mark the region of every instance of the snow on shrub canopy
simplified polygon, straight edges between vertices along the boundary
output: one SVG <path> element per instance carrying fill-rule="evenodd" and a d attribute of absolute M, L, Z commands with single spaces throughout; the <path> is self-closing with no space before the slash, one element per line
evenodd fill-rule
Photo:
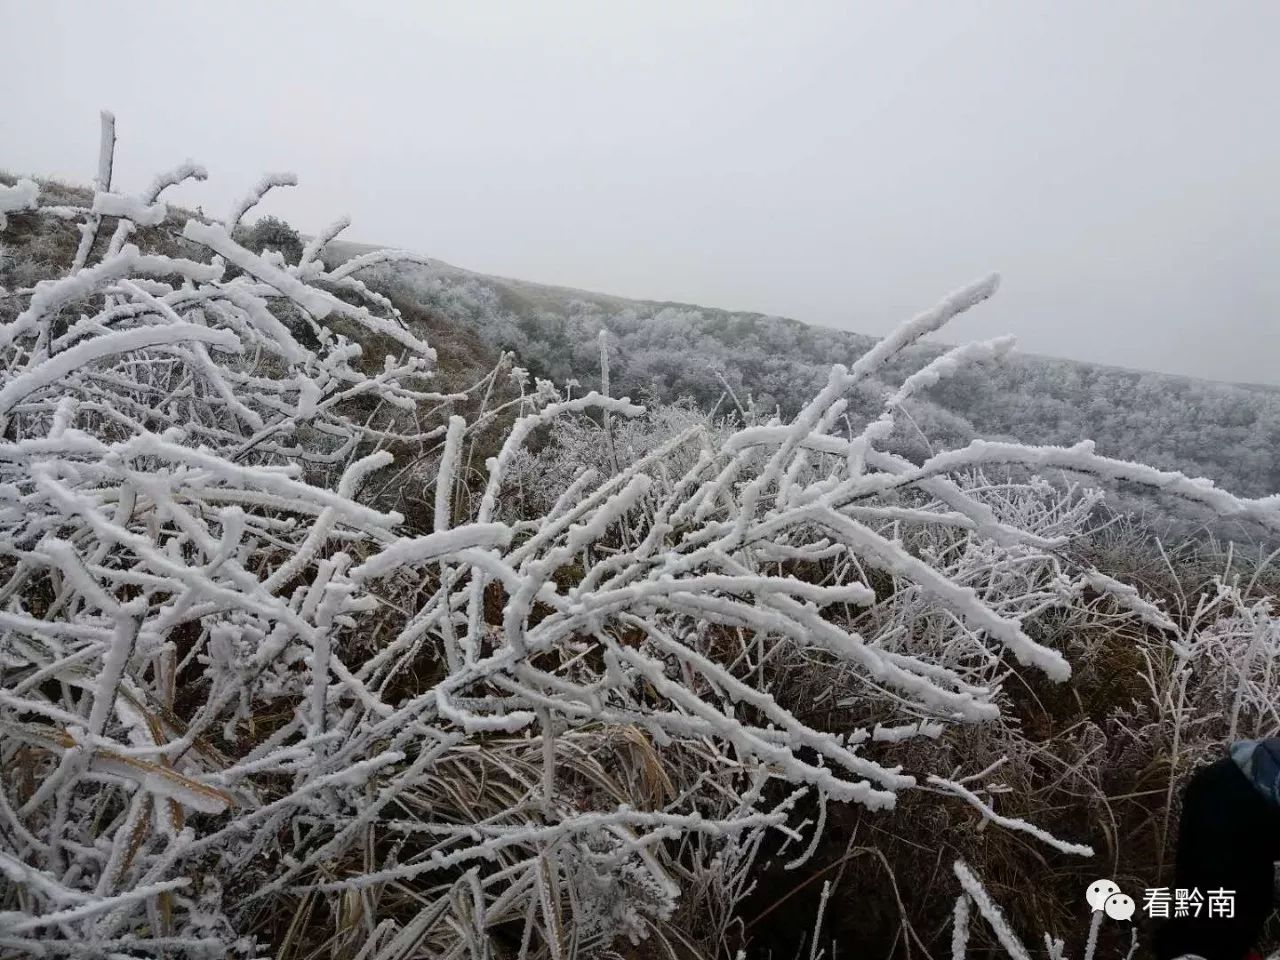
<path fill-rule="evenodd" d="M 996 292 L 994 276 L 966 288 L 904 325 L 849 368 L 839 367 L 798 417 L 715 432 L 696 422 L 633 458 L 616 456 L 612 425 L 645 415 L 637 404 L 598 393 L 568 398 L 547 383 L 523 397 L 479 483 L 465 467 L 477 450 L 478 426 L 454 412 L 459 396 L 432 391 L 433 352 L 356 273 L 392 253 L 326 271 L 318 255 L 346 221 L 312 239 L 295 266 L 233 240 L 238 220 L 287 175 L 269 175 L 222 221 L 189 220 L 182 233 L 203 259 L 144 253 L 128 242 L 136 227 L 163 219 L 162 191 L 205 171 L 188 163 L 134 198 L 110 192 L 115 123 L 106 117 L 99 175 L 74 264 L 64 277 L 7 293 L 18 313 L 0 329 L 0 873 L 0 951 L 55 956 L 81 948 L 115 956 L 257 956 L 303 934 L 272 916 L 312 917 L 332 946 L 359 942 L 368 957 L 461 956 L 499 927 L 512 929 L 518 954 L 563 957 L 658 930 L 677 905 L 690 838 L 718 864 L 747 864 L 770 832 L 802 864 L 822 829 L 794 814 L 803 794 L 890 812 L 900 792 L 927 786 L 1068 854 L 1090 849 L 994 812 L 973 789 L 931 770 L 906 770 L 891 760 L 896 745 L 999 719 L 998 683 L 1012 665 L 1066 681 L 1068 661 L 1024 632 L 1023 616 L 1095 590 L 1160 627 L 1161 611 L 1100 571 L 1071 569 L 1060 549 L 1083 521 L 1028 480 L 1020 512 L 984 494 L 973 473 L 994 466 L 1056 467 L 1173 492 L 1222 513 L 1280 528 L 1277 502 L 1237 499 L 1207 483 L 1070 448 L 978 443 L 913 464 L 882 449 L 909 398 L 966 364 L 998 362 L 1009 340 L 959 347 L 910 378 L 871 423 L 850 423 L 845 397 L 900 350 Z M 807 723 L 768 689 L 764 662 L 792 647 L 844 663 L 865 680 L 867 725 L 831 731 Z M 594 429 L 610 466 L 573 471 L 536 517 L 503 509 L 512 474 L 530 440 L 567 419 Z M 906 584 L 924 616 L 945 615 L 946 644 L 909 644 L 900 630 L 868 639 L 850 625 L 887 577 Z M 416 531 L 361 490 L 406 455 L 430 464 L 431 528 Z M 967 543 L 964 564 L 919 546 L 925 533 Z M 2 201 L 11 212 L 36 204 L 27 180 Z"/>

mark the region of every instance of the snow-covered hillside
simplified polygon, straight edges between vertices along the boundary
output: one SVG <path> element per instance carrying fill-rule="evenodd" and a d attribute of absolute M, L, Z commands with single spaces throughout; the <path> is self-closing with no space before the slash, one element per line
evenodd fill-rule
<path fill-rule="evenodd" d="M 735 401 L 792 416 L 824 382 L 831 362 L 852 363 L 876 342 L 861 334 L 806 325 L 790 319 L 683 304 L 642 301 L 479 274 L 432 259 L 369 272 L 370 281 L 478 335 L 494 349 L 511 350 L 534 374 L 561 382 L 571 378 L 596 384 L 595 339 L 601 329 L 609 330 L 614 353 L 614 381 L 625 393 L 668 400 L 690 397 L 706 408 L 732 409 Z M 1108 455 L 1137 458 L 1168 469 L 1178 469 L 1255 496 L 1280 489 L 1280 388 L 1225 383 L 1014 353 L 997 370 L 962 371 L 911 408 L 919 431 L 903 437 L 903 450 L 913 457 L 926 454 L 921 434 L 936 442 L 961 443 L 981 437 L 1063 445 L 1088 436 Z M 888 366 L 884 379 L 864 384 L 857 402 L 864 416 L 877 409 L 890 385 L 938 356 L 945 347 L 925 344 L 906 349 Z M 331 265 L 375 248 L 335 242 L 326 255 Z"/>

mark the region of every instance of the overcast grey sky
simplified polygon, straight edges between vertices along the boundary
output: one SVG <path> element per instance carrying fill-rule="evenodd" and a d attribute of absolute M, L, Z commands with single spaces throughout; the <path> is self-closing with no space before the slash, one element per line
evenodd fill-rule
<path fill-rule="evenodd" d="M 999 297 L 947 330 L 946 340 L 1013 332 L 1027 351 L 1238 381 L 1280 382 L 1280 3 L 533 3 L 76 3 L 0 0 L 0 30 L 8 36 L 0 78 L 0 167 L 87 181 L 95 168 L 98 108 L 118 114 L 117 185 L 137 189 L 157 171 L 189 156 L 208 165 L 212 178 L 178 198 L 220 212 L 264 170 L 295 170 L 302 186 L 279 194 L 267 207 L 307 232 L 345 212 L 356 219 L 349 238 L 411 248 L 475 270 L 626 295 L 770 312 L 875 334 L 991 268 L 1005 276 Z"/>

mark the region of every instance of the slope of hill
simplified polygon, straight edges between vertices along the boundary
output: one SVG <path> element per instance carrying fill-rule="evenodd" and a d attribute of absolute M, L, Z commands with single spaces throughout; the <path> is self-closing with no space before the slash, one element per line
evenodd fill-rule
<path fill-rule="evenodd" d="M 598 383 L 598 333 L 609 330 L 615 392 L 667 400 L 685 396 L 725 412 L 750 404 L 791 415 L 824 382 L 831 363 L 851 363 L 876 341 L 858 333 L 807 325 L 787 318 L 661 301 L 644 301 L 475 273 L 435 259 L 370 268 L 361 276 L 388 294 L 439 351 L 445 367 L 469 374 L 496 360 L 496 350 L 510 350 L 533 374 L 560 382 L 575 379 L 587 387 Z M 980 436 L 1059 445 L 1090 436 L 1102 453 L 1208 477 L 1225 488 L 1256 497 L 1280 490 L 1280 389 L 1257 384 L 1232 384 L 1016 353 L 999 367 L 966 370 L 913 402 L 910 413 L 920 431 L 899 437 L 899 447 L 912 456 L 927 453 L 922 436 L 957 444 Z M 56 274 L 73 251 L 79 235 L 69 222 L 16 215 L 0 252 L 0 286 L 18 287 Z M 885 375 L 893 383 L 939 354 L 942 347 L 928 344 L 907 350 Z M 867 384 L 850 407 L 855 415 L 876 413 L 887 387 L 878 381 Z M 84 188 L 44 182 L 46 201 L 83 203 L 90 194 Z M 371 245 L 335 241 L 325 253 L 330 265 L 375 250 Z M 189 211 L 175 210 L 153 239 L 180 249 L 179 226 Z"/>
<path fill-rule="evenodd" d="M 609 330 L 615 391 L 667 400 L 685 396 L 724 410 L 750 403 L 792 414 L 824 382 L 831 363 L 851 363 L 876 341 L 866 335 L 808 325 L 786 318 L 675 303 L 636 300 L 485 275 L 433 261 L 369 269 L 364 278 L 402 301 L 415 302 L 447 322 L 462 326 L 493 347 L 513 351 L 534 374 L 562 382 L 572 378 L 587 386 L 598 382 L 598 331 Z M 902 444 L 924 454 L 923 436 L 959 444 L 978 436 L 1063 445 L 1088 436 L 1096 441 L 1100 452 L 1208 477 L 1228 489 L 1254 496 L 1280 491 L 1280 390 L 1268 386 L 1231 384 L 1029 355 L 1015 355 L 998 367 L 968 370 L 934 388 L 928 400 L 915 400 L 910 411 L 920 435 L 901 437 Z M 884 378 L 891 383 L 932 359 L 943 348 L 925 344 L 907 351 Z M 881 382 L 870 384 L 854 404 L 854 413 L 877 413 L 886 387 Z M 375 249 L 352 243 L 333 243 L 327 256 L 338 261 Z"/>

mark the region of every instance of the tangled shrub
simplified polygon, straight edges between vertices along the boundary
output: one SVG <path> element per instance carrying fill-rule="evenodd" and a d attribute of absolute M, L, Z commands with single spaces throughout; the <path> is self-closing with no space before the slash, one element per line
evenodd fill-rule
<path fill-rule="evenodd" d="M 994 292 L 994 277 L 969 287 L 904 326 L 829 381 L 792 422 L 754 422 L 732 432 L 673 415 L 669 438 L 618 451 L 619 424 L 644 412 L 629 401 L 603 391 L 567 397 L 545 382 L 527 394 L 476 489 L 464 467 L 478 427 L 455 412 L 460 395 L 430 391 L 432 352 L 356 274 L 405 254 L 374 253 L 326 271 L 318 255 L 344 221 L 309 241 L 295 264 L 236 242 L 237 222 L 280 177 L 267 177 L 221 222 L 188 221 L 183 235 L 209 252 L 203 261 L 144 253 L 127 242 L 134 226 L 163 217 L 162 190 L 204 171 L 186 164 L 134 198 L 110 191 L 113 126 L 108 121 L 92 207 L 41 213 L 82 218 L 82 242 L 67 276 L 11 292 L 0 338 L 0 873 L 0 950 L 7 956 L 249 956 L 321 951 L 344 957 L 580 956 L 641 938 L 679 939 L 681 898 L 709 891 L 732 907 L 767 834 L 776 837 L 793 868 L 811 855 L 823 826 L 797 814 L 801 797 L 890 811 L 901 793 L 927 786 L 1068 855 L 1089 849 L 993 809 L 972 777 L 901 767 L 894 753 L 968 725 L 999 723 L 998 678 L 1014 668 L 1066 680 L 1065 656 L 1022 629 L 1027 614 L 1095 592 L 1158 623 L 1163 614 L 1116 580 L 1063 560 L 1072 518 L 975 487 L 973 471 L 994 465 L 1063 469 L 1174 493 L 1218 512 L 1280 527 L 1276 501 L 1241 500 L 1202 482 L 1070 448 L 978 443 L 913 464 L 881 448 L 905 402 L 963 365 L 998 360 L 1008 340 L 960 347 L 909 378 L 869 423 L 846 420 L 847 395 L 902 349 Z M 841 665 L 861 688 L 857 722 L 834 730 L 804 719 L 770 693 L 764 665 L 788 648 Z M 608 458 L 549 478 L 535 515 L 522 516 L 504 501 L 527 441 L 566 419 L 599 434 Z M 393 465 L 392 450 L 416 450 L 434 465 L 431 530 L 409 536 L 402 517 L 361 497 L 367 481 Z M 881 600 L 886 579 L 911 585 L 899 617 L 863 634 L 857 618 Z M 705 948 L 721 949 L 729 923 L 722 911 Z M 379 365 L 363 354 L 372 343 L 395 346 Z"/>
<path fill-rule="evenodd" d="M 272 250 L 282 255 L 287 263 L 294 264 L 298 263 L 302 255 L 304 246 L 297 230 L 285 221 L 273 216 L 266 216 L 259 219 L 250 227 L 243 230 L 243 236 L 238 239 L 242 246 L 253 252 L 261 253 L 267 250 Z"/>

